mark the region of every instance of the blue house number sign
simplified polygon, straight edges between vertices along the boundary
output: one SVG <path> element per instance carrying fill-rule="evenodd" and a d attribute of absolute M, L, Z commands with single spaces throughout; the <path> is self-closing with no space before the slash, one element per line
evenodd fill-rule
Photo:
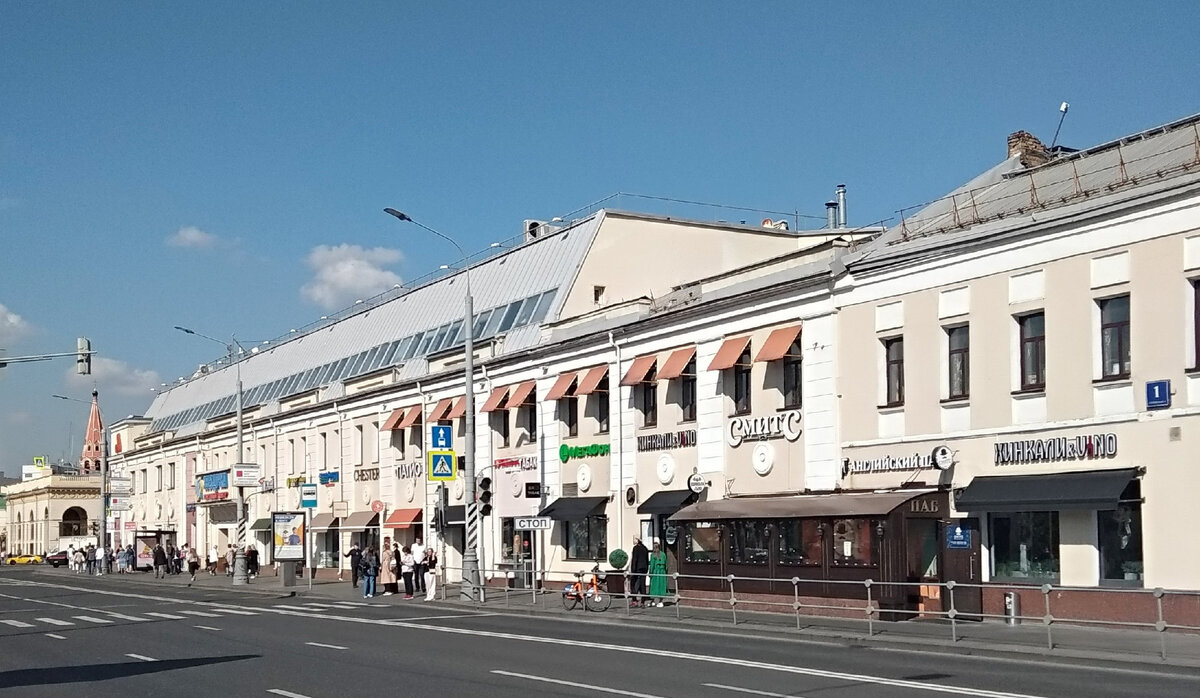
<path fill-rule="evenodd" d="M 1146 382 L 1146 401 L 1147 409 L 1151 410 L 1160 409 L 1165 409 L 1171 407 L 1171 392 L 1169 380 L 1158 380 Z"/>

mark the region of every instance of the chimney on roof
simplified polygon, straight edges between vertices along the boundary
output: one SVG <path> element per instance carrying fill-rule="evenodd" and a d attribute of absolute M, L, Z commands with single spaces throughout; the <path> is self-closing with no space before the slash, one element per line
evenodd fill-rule
<path fill-rule="evenodd" d="M 826 202 L 827 228 L 834 229 L 838 227 L 838 202 L 833 200 Z"/>
<path fill-rule="evenodd" d="M 838 184 L 836 188 L 836 197 L 838 205 L 838 228 L 845 228 L 847 224 L 846 184 Z"/>
<path fill-rule="evenodd" d="M 1008 151 L 1008 157 L 1019 156 L 1021 165 L 1026 168 L 1035 167 L 1044 164 L 1050 160 L 1050 156 L 1045 145 L 1035 136 L 1023 130 L 1009 134 L 1007 141 Z"/>

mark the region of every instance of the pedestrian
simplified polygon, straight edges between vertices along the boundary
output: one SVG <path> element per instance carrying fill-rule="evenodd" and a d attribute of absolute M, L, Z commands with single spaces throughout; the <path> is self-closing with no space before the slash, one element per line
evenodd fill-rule
<path fill-rule="evenodd" d="M 96 549 L 96 559 L 95 572 L 96 576 L 103 576 L 108 557 L 107 556 L 107 549 L 101 546 Z"/>
<path fill-rule="evenodd" d="M 420 538 L 416 538 L 414 543 L 411 547 L 411 553 L 415 562 L 414 567 L 414 584 L 415 590 L 419 593 L 423 593 L 426 591 L 424 578 L 425 566 L 425 549 Z"/>
<path fill-rule="evenodd" d="M 211 548 L 208 554 L 208 570 L 209 574 L 215 576 L 217 573 L 220 557 L 218 545 L 214 544 Z"/>
<path fill-rule="evenodd" d="M 168 572 L 168 560 L 166 552 L 161 543 L 157 543 L 153 551 L 153 563 L 155 571 L 155 579 L 161 578 L 166 580 Z"/>
<path fill-rule="evenodd" d="M 117 559 L 117 568 L 118 574 L 126 574 L 128 565 L 127 557 L 126 557 L 124 548 L 118 548 L 116 555 Z"/>
<path fill-rule="evenodd" d="M 130 572 L 137 571 L 138 567 L 137 562 L 137 555 L 132 544 L 128 544 L 126 548 L 127 565 Z"/>
<path fill-rule="evenodd" d="M 437 580 L 437 565 L 438 561 L 435 549 L 431 547 L 425 549 L 424 564 L 424 584 L 426 591 L 425 601 L 432 601 L 434 598 Z"/>
<path fill-rule="evenodd" d="M 649 571 L 649 552 L 640 537 L 635 537 L 630 559 L 630 582 L 631 606 L 637 607 L 645 603 L 646 587 L 646 578 Z"/>
<path fill-rule="evenodd" d="M 357 543 L 354 543 L 349 551 L 343 555 L 350 559 L 350 565 L 352 580 L 352 588 L 357 588 L 361 572 L 360 568 L 362 561 L 362 552 Z"/>
<path fill-rule="evenodd" d="M 667 595 L 667 556 L 661 549 L 657 538 L 653 542 L 653 550 L 649 557 L 650 594 L 657 607 L 663 607 L 663 600 Z"/>
<path fill-rule="evenodd" d="M 383 596 L 388 596 L 398 592 L 397 581 L 398 563 L 390 537 L 385 537 L 382 546 L 380 563 L 379 582 L 383 587 Z"/>
<path fill-rule="evenodd" d="M 83 572 L 85 567 L 85 553 L 83 548 L 79 548 L 74 551 L 73 562 L 74 573 L 79 574 Z"/>
<path fill-rule="evenodd" d="M 73 544 L 71 544 L 68 549 L 67 558 L 69 570 L 73 572 L 76 570 L 75 557 L 75 550 Z"/>
<path fill-rule="evenodd" d="M 169 540 L 165 547 L 167 563 L 167 574 L 173 574 L 175 570 L 175 561 L 177 557 L 177 552 L 175 546 Z"/>
<path fill-rule="evenodd" d="M 259 554 L 256 546 L 252 545 L 248 545 L 245 553 L 248 573 L 251 579 L 255 578 L 259 572 Z"/>
<path fill-rule="evenodd" d="M 85 558 L 85 574 L 90 575 L 94 574 L 95 562 L 95 547 L 91 544 L 89 544 L 86 549 Z"/>
<path fill-rule="evenodd" d="M 196 574 L 200 566 L 200 558 L 194 547 L 189 547 L 187 553 L 187 565 L 192 584 L 196 581 Z"/>
<path fill-rule="evenodd" d="M 371 598 L 375 595 L 376 587 L 376 578 L 380 569 L 380 565 L 379 560 L 375 553 L 373 548 L 367 547 L 365 552 L 362 556 L 361 563 L 361 569 L 363 581 L 363 598 Z"/>
<path fill-rule="evenodd" d="M 234 573 L 235 555 L 234 545 L 230 544 L 225 554 L 226 568 L 226 576 L 232 577 Z"/>
<path fill-rule="evenodd" d="M 406 545 L 401 552 L 401 573 L 403 580 L 405 592 L 404 599 L 412 599 L 414 590 L 413 579 L 416 563 L 410 547 Z"/>

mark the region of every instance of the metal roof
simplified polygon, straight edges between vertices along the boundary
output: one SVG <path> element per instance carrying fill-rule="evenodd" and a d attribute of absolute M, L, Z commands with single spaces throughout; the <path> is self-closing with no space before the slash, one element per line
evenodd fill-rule
<path fill-rule="evenodd" d="M 244 388 L 244 408 L 267 404 L 288 396 L 401 364 L 401 378 L 415 378 L 429 371 L 424 356 L 462 344 L 462 323 L 466 281 L 461 271 L 413 289 L 380 304 L 269 348 L 260 347 L 238 361 Z M 513 352 L 535 345 L 540 339 L 539 326 L 556 320 L 563 301 L 597 233 L 603 214 L 598 214 L 469 267 L 477 339 L 504 335 L 503 352 Z M 149 431 L 175 430 L 235 411 L 236 373 L 230 363 L 221 368 L 163 390 L 151 404 L 145 416 L 153 420 Z"/>

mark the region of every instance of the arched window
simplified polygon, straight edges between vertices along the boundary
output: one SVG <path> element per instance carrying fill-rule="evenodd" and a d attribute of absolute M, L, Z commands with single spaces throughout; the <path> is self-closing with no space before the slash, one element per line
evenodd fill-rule
<path fill-rule="evenodd" d="M 64 511 L 62 519 L 60 523 L 60 537 L 75 536 L 82 536 L 87 534 L 87 515 L 85 510 L 79 506 L 71 507 Z"/>

